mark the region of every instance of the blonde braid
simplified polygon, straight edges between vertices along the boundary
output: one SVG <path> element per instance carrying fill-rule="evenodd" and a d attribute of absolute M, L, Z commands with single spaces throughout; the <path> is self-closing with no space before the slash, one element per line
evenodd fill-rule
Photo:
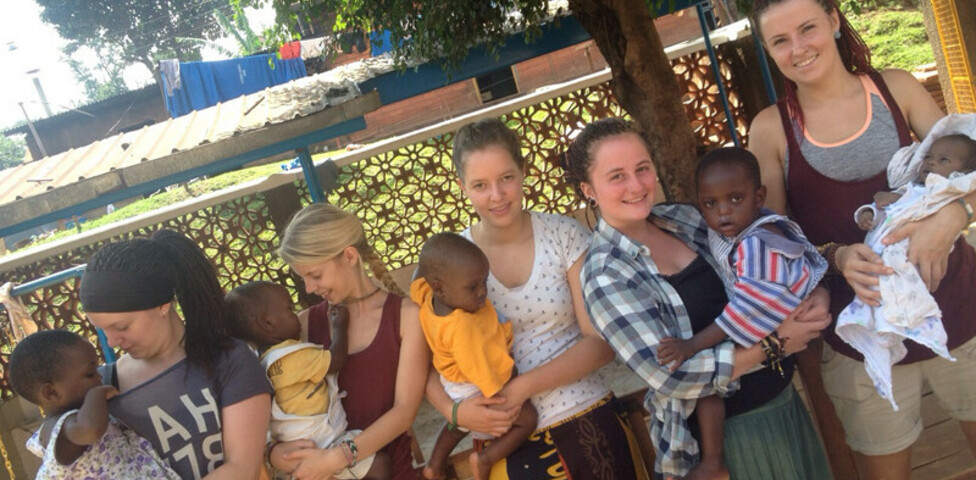
<path fill-rule="evenodd" d="M 354 247 L 359 253 L 364 266 L 368 266 L 369 270 L 377 280 L 381 282 L 385 290 L 396 295 L 405 296 L 404 292 L 395 282 L 386 265 L 372 247 L 364 240 Z"/>

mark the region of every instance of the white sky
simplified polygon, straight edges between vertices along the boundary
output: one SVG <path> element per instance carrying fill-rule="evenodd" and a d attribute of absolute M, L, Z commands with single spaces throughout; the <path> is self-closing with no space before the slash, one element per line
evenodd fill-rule
<path fill-rule="evenodd" d="M 26 72 L 32 69 L 40 69 L 37 73 L 53 114 L 87 103 L 82 88 L 64 59 L 61 49 L 67 42 L 61 38 L 53 27 L 42 22 L 40 18 L 40 7 L 32 0 L 4 0 L 3 12 L 0 16 L 0 102 L 0 130 L 25 118 L 17 102 L 23 102 L 32 121 L 46 116 L 30 77 Z M 274 13 L 269 7 L 261 11 L 247 11 L 252 30 L 259 32 L 274 21 Z M 152 79 L 144 67 L 135 67 L 126 71 L 126 82 L 130 88 L 144 85 Z M 204 50 L 204 59 L 209 60 L 220 58 L 218 53 Z M 232 51 L 237 51 L 234 42 L 229 40 L 222 43 Z M 11 41 L 16 45 L 16 50 L 10 50 Z"/>

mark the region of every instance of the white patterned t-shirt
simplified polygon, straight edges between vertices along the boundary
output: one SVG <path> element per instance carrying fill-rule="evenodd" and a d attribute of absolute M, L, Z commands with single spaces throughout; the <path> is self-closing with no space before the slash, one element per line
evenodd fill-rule
<path fill-rule="evenodd" d="M 499 312 L 512 322 L 514 338 L 512 354 L 519 372 L 523 374 L 555 358 L 581 339 L 582 335 L 577 322 L 566 274 L 572 265 L 585 254 L 590 242 L 591 233 L 576 220 L 560 215 L 531 212 L 535 253 L 532 271 L 526 283 L 514 288 L 507 288 L 490 273 L 488 280 L 488 297 Z M 578 381 L 531 397 L 531 401 L 538 412 L 538 429 L 545 428 L 582 411 L 610 392 L 599 370 Z M 461 233 L 470 240 L 471 234 L 469 229 Z"/>

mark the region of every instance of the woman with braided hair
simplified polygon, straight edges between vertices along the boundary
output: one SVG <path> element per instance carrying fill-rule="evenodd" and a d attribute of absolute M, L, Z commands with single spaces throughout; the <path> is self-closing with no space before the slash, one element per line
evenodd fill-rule
<path fill-rule="evenodd" d="M 423 393 L 430 362 L 430 354 L 419 323 L 417 306 L 405 300 L 382 261 L 368 243 L 360 220 L 353 214 L 328 204 L 316 203 L 307 206 L 298 212 L 285 230 L 278 253 L 294 272 L 303 278 L 306 290 L 326 299 L 299 316 L 307 327 L 307 340 L 328 347 L 332 340 L 328 313 L 330 304 L 342 304 L 348 309 L 348 358 L 338 374 L 338 386 L 348 394 L 343 401 L 349 429 L 363 430 L 352 441 L 331 449 L 319 449 L 309 440 L 269 445 L 268 452 L 272 465 L 298 479 L 326 479 L 354 462 L 382 450 L 393 460 L 393 480 L 419 479 L 413 469 L 409 438 L 405 433 L 415 418 Z"/>
<path fill-rule="evenodd" d="M 759 161 L 768 207 L 782 214 L 788 210 L 812 243 L 819 245 L 831 266 L 825 279 L 831 294 L 830 308 L 835 319 L 856 295 L 867 305 L 880 306 L 879 276 L 894 273 L 864 241 L 864 235 L 852 217 L 859 205 L 871 203 L 876 192 L 889 190 L 886 168 L 894 153 L 917 138 L 926 138 L 943 113 L 923 86 L 907 72 L 898 69 L 874 70 L 868 49 L 833 0 L 754 0 L 752 21 L 784 79 L 786 93 L 781 101 L 758 113 L 751 126 L 749 147 Z M 950 362 L 920 344 L 907 341 L 905 355 L 891 370 L 893 401 L 900 406 L 897 412 L 877 392 L 866 370 L 863 355 L 841 338 L 833 326 L 825 331 L 821 365 L 823 381 L 863 478 L 909 479 L 911 471 L 911 447 L 923 430 L 921 412 L 923 385 L 928 385 L 950 416 L 958 420 L 972 452 L 976 452 L 976 315 L 971 295 L 976 287 L 976 251 L 958 233 L 972 222 L 976 193 L 970 193 L 923 219 L 901 226 L 881 241 L 887 246 L 909 238 L 907 256 L 940 308 L 949 351 L 958 361 Z"/>
<path fill-rule="evenodd" d="M 244 343 L 228 337 L 224 328 L 223 294 L 213 267 L 199 247 L 183 235 L 163 229 L 149 239 L 141 238 L 110 243 L 97 251 L 88 262 L 81 284 L 80 301 L 91 323 L 105 332 L 109 344 L 126 352 L 117 362 L 101 367 L 103 381 L 116 387 L 121 393 L 109 401 L 109 413 L 149 441 L 164 460 L 184 479 L 257 479 L 262 468 L 261 455 L 270 415 L 270 386 L 256 358 Z"/>

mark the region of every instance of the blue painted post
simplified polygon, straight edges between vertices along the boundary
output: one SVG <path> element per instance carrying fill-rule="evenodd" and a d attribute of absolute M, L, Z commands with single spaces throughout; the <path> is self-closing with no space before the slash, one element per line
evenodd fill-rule
<path fill-rule="evenodd" d="M 108 340 L 102 329 L 96 327 L 96 334 L 100 344 L 102 348 L 102 350 L 106 363 L 112 363 L 116 361 L 115 353 L 112 349 L 108 342 Z"/>
<path fill-rule="evenodd" d="M 766 54 L 760 38 L 758 30 L 755 25 L 750 24 L 753 40 L 761 71 L 767 95 L 770 102 L 772 104 L 776 103 L 777 97 L 767 60 Z"/>
<path fill-rule="evenodd" d="M 735 127 L 734 121 L 728 99 L 721 76 L 720 67 L 712 44 L 710 40 L 710 32 L 706 24 L 704 11 L 701 3 L 697 3 L 696 8 L 707 52 L 715 75 L 720 97 L 727 120 L 726 122 L 735 146 L 741 146 Z"/>
<path fill-rule="evenodd" d="M 304 146 L 297 149 L 303 172 L 311 198 L 315 202 L 324 202 L 325 198 L 324 191 L 319 180 L 308 146 Z"/>

